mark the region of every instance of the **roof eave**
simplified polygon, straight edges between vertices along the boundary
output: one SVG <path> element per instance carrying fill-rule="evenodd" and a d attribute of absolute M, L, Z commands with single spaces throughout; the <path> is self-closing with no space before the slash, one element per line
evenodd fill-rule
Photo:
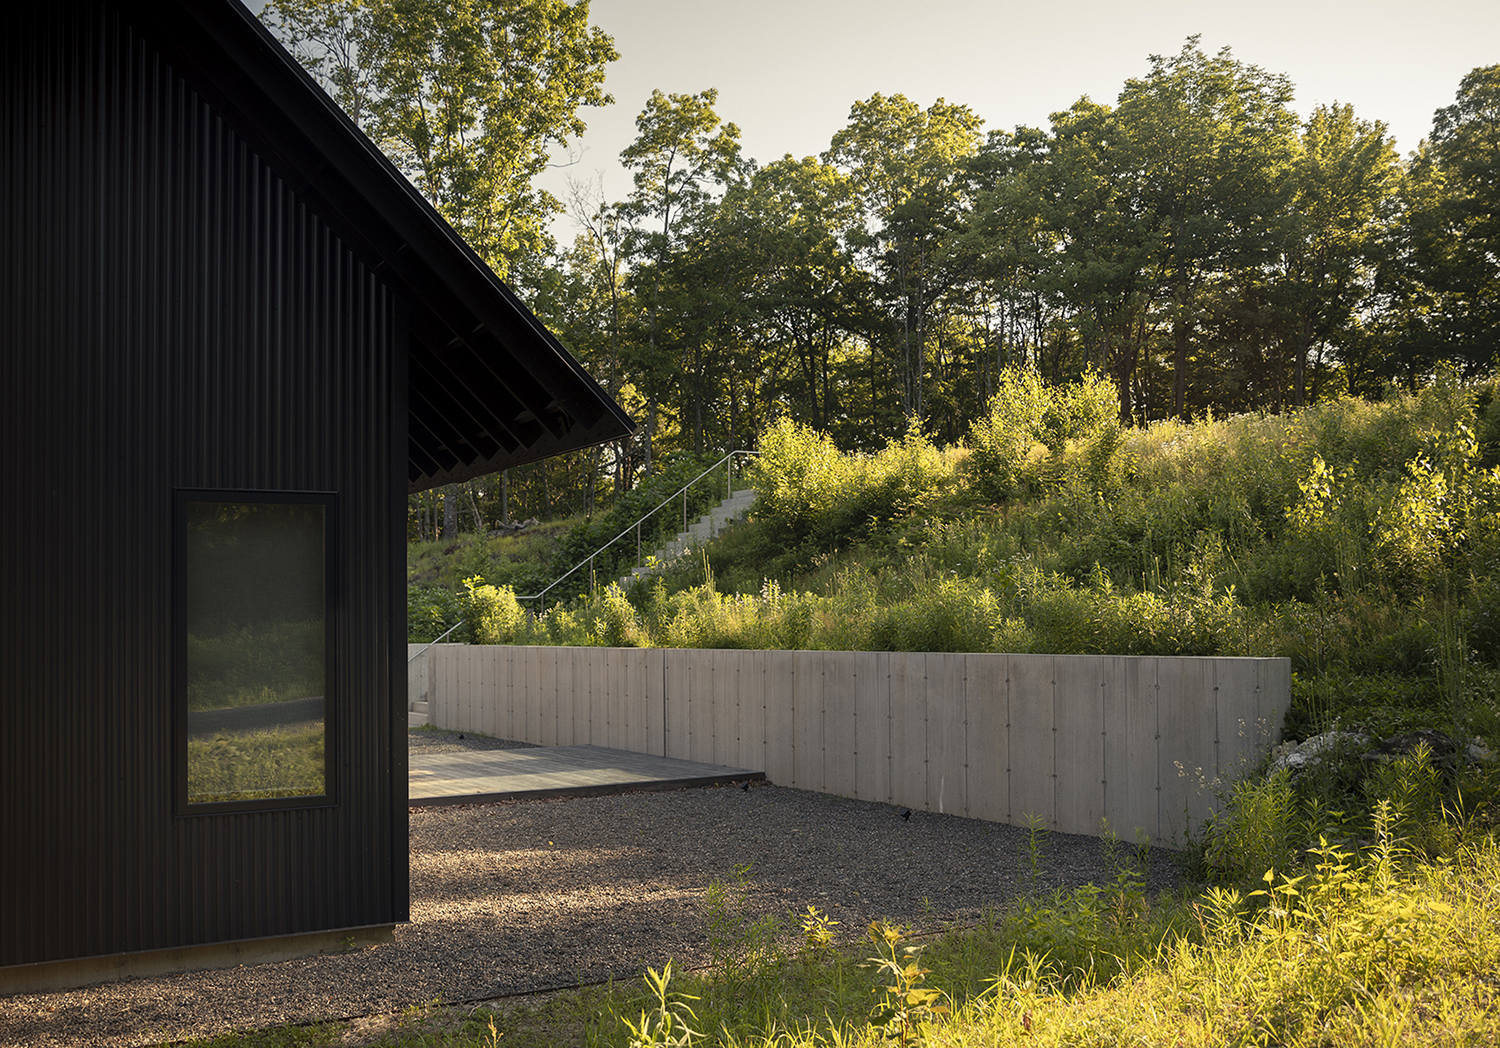
<path fill-rule="evenodd" d="M 635 431 L 632 420 L 325 93 L 250 13 L 234 0 L 217 3 L 125 1 L 134 22 L 173 55 L 173 64 L 228 117 L 234 127 L 407 303 L 415 330 L 413 353 L 468 355 L 471 367 L 499 373 L 538 420 L 552 413 L 543 435 L 503 454 L 480 455 L 409 481 L 416 491 L 624 437 Z"/>

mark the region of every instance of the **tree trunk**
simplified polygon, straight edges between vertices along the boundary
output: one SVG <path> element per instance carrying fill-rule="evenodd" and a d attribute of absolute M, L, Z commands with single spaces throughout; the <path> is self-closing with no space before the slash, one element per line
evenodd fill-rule
<path fill-rule="evenodd" d="M 478 481 L 469 481 L 464 484 L 463 489 L 471 510 L 474 519 L 476 532 L 481 535 L 487 532 L 486 522 L 478 497 L 480 493 Z"/>
<path fill-rule="evenodd" d="M 653 468 L 653 436 L 656 425 L 657 399 L 653 392 L 648 398 L 647 403 L 645 431 L 643 441 L 643 474 L 651 477 Z"/>
<path fill-rule="evenodd" d="M 1294 343 L 1293 376 L 1293 392 L 1294 406 L 1301 407 L 1306 405 L 1306 364 L 1312 338 L 1311 324 L 1304 320 L 1300 327 Z"/>
<path fill-rule="evenodd" d="M 1174 352 L 1174 378 L 1173 413 L 1177 417 L 1185 420 L 1185 397 L 1187 378 L 1187 352 L 1189 336 L 1189 326 L 1181 315 L 1182 303 L 1180 299 L 1178 315 L 1173 322 Z"/>
<path fill-rule="evenodd" d="M 596 445 L 587 452 L 587 465 L 585 477 L 585 512 L 588 517 L 592 517 L 596 508 L 597 484 L 597 478 L 602 460 L 602 448 Z"/>
<path fill-rule="evenodd" d="M 451 484 L 444 487 L 443 492 L 443 522 L 441 538 L 450 541 L 458 534 L 458 493 L 456 484 Z"/>

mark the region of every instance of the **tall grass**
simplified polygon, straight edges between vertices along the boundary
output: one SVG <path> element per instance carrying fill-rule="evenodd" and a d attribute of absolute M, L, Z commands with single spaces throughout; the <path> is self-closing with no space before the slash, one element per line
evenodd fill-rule
<path fill-rule="evenodd" d="M 1339 722 L 1382 733 L 1430 725 L 1453 733 L 1493 731 L 1500 641 L 1500 469 L 1500 417 L 1490 385 L 1470 386 L 1444 375 L 1419 394 L 1392 394 L 1380 404 L 1346 399 L 1275 417 L 1237 417 L 1123 430 L 1114 422 L 1110 385 L 1094 377 L 1073 387 L 1044 387 L 1022 372 L 1011 372 L 966 445 L 941 451 L 916 430 L 872 455 L 843 455 L 825 436 L 783 420 L 766 433 L 755 478 L 760 497 L 752 522 L 631 593 L 598 590 L 543 615 L 522 614 L 500 588 L 478 587 L 463 598 L 489 620 L 483 637 L 500 643 L 1193 655 L 1279 655 L 1291 658 L 1296 679 L 1289 729 L 1302 736 Z"/>

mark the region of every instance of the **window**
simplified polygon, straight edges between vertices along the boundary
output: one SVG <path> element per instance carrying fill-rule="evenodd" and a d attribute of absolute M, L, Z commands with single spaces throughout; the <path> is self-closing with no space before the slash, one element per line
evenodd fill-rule
<path fill-rule="evenodd" d="M 335 533 L 335 496 L 324 493 L 181 491 L 176 505 L 176 637 L 179 809 L 228 810 L 331 803 L 329 718 L 331 607 L 334 561 L 328 537 Z"/>

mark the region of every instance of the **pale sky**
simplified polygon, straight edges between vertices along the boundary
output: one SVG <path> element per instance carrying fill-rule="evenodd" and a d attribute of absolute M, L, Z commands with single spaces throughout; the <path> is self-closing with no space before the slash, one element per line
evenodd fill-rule
<path fill-rule="evenodd" d="M 1452 102 L 1461 77 L 1476 66 L 1500 63 L 1500 0 L 1272 0 L 1107 2 L 1103 0 L 634 0 L 591 0 L 591 20 L 611 35 L 622 58 L 610 66 L 605 85 L 616 104 L 581 111 L 590 128 L 574 148 L 578 161 L 544 174 L 542 183 L 565 201 L 568 178 L 591 181 L 602 172 L 606 197 L 621 200 L 631 187 L 617 156 L 635 137 L 634 121 L 653 89 L 685 94 L 718 87 L 717 113 L 740 127 L 745 154 L 764 164 L 788 153 L 798 157 L 821 153 L 846 120 L 851 103 L 876 93 L 903 94 L 925 107 L 938 98 L 967 105 L 986 120 L 985 129 L 1039 126 L 1083 95 L 1112 104 L 1126 79 L 1146 74 L 1149 54 L 1173 55 L 1193 33 L 1208 54 L 1228 45 L 1239 60 L 1288 76 L 1297 91 L 1294 107 L 1304 118 L 1318 103 L 1350 103 L 1359 117 L 1384 121 L 1404 156 L 1429 132 L 1433 111 Z M 572 241 L 573 223 L 563 218 L 553 226 L 561 244 Z"/>

